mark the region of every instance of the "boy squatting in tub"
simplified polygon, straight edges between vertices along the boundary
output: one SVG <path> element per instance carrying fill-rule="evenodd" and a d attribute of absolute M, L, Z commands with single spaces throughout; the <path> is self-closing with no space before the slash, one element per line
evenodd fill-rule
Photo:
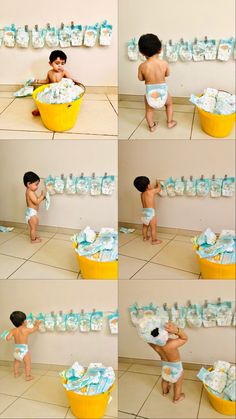
<path fill-rule="evenodd" d="M 157 36 L 153 34 L 147 34 L 141 36 L 138 44 L 140 53 L 146 57 L 146 61 L 141 64 L 138 69 L 138 79 L 141 81 L 145 81 L 146 90 L 145 99 L 145 106 L 146 112 L 145 114 L 149 129 L 153 133 L 157 127 L 157 122 L 154 121 L 154 114 L 155 110 L 165 106 L 167 118 L 167 127 L 172 128 L 176 126 L 177 122 L 173 120 L 173 108 L 172 99 L 168 90 L 168 86 L 165 80 L 170 74 L 170 70 L 167 62 L 159 58 L 162 47 L 161 42 Z"/>
<path fill-rule="evenodd" d="M 46 79 L 43 80 L 37 79 L 34 80 L 33 84 L 44 84 L 55 83 L 60 82 L 63 78 L 67 78 L 73 80 L 75 84 L 76 83 L 80 83 L 78 81 L 71 77 L 70 73 L 66 70 L 64 68 L 65 65 L 67 60 L 67 56 L 66 55 L 63 51 L 59 50 L 55 50 L 53 51 L 52 51 L 49 57 L 49 64 L 52 68 L 52 69 L 48 71 L 46 78 Z M 36 109 L 32 111 L 33 116 L 37 116 L 40 115 L 38 109 Z"/>

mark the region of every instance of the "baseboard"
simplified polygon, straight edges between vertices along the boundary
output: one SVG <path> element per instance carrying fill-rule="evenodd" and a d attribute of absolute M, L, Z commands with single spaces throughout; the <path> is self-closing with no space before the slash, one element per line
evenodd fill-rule
<path fill-rule="evenodd" d="M 119 94 L 119 101 L 130 101 L 139 102 L 143 102 L 143 95 L 137 95 L 123 94 Z M 174 104 L 187 105 L 191 105 L 189 101 L 189 97 L 177 97 L 173 96 L 172 99 Z"/>
<path fill-rule="evenodd" d="M 158 231 L 159 233 L 163 233 L 177 235 L 184 235 L 192 237 L 201 233 L 201 231 L 185 229 L 175 228 L 158 226 Z M 123 226 L 124 227 L 129 228 L 133 228 L 140 231 L 142 230 L 142 224 L 131 223 L 123 222 L 119 222 L 118 224 L 119 228 Z"/>
<path fill-rule="evenodd" d="M 79 232 L 82 229 L 77 229 L 61 227 L 53 226 L 40 225 L 38 228 L 38 231 L 45 231 L 51 233 L 56 233 L 72 235 Z M 18 228 L 24 230 L 28 230 L 29 227 L 24 223 L 15 222 L 9 221 L 1 221 L 0 219 L 0 225 L 9 227 L 13 227 Z"/>
<path fill-rule="evenodd" d="M 118 94 L 118 87 L 116 86 L 86 86 L 86 91 L 87 93 L 104 94 Z M 0 92 L 14 92 L 18 90 L 22 87 L 22 84 L 0 84 Z"/>
<path fill-rule="evenodd" d="M 142 365 L 157 367 L 161 367 L 161 360 L 157 360 L 143 359 L 135 358 L 119 357 L 119 362 L 124 363 L 133 363 L 137 364 Z M 184 369 L 189 370 L 199 370 L 203 365 L 205 368 L 209 368 L 213 366 L 209 364 L 195 363 L 183 362 L 183 365 Z"/>
<path fill-rule="evenodd" d="M 71 366 L 65 365 L 54 364 L 38 363 L 31 363 L 31 367 L 35 369 L 39 369 L 44 370 L 45 368 L 45 371 L 50 370 L 48 369 L 55 371 L 68 369 Z M 0 360 L 0 366 L 14 367 L 13 366 L 13 361 L 8 361 Z"/>

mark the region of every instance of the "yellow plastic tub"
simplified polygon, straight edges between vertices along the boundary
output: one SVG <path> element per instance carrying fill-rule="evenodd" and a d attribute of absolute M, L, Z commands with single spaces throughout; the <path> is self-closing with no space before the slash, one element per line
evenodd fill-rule
<path fill-rule="evenodd" d="M 97 262 L 89 259 L 83 256 L 79 256 L 77 252 L 76 254 L 81 272 L 83 279 L 101 279 L 114 280 L 118 279 L 118 261 L 106 262 Z"/>
<path fill-rule="evenodd" d="M 199 114 L 201 126 L 204 132 L 213 137 L 220 138 L 226 137 L 230 134 L 234 127 L 235 119 L 235 114 L 225 115 L 212 114 L 196 106 Z"/>
<path fill-rule="evenodd" d="M 67 397 L 68 398 L 71 410 L 74 416 L 79 419 L 101 419 L 104 415 L 106 411 L 110 396 L 110 395 L 114 388 L 114 384 L 107 392 L 101 394 L 88 396 L 82 395 L 77 394 L 72 391 L 66 391 Z"/>
<path fill-rule="evenodd" d="M 200 266 L 200 270 L 202 278 L 204 279 L 213 280 L 217 279 L 221 280 L 224 279 L 229 280 L 233 280 L 235 279 L 236 269 L 236 265 L 234 264 L 227 265 L 215 263 L 208 260 L 204 258 L 200 258 L 198 254 L 196 254 Z"/>
<path fill-rule="evenodd" d="M 84 90 L 80 98 L 72 102 L 63 104 L 47 104 L 37 101 L 37 94 L 45 89 L 45 88 L 50 86 L 49 84 L 38 87 L 33 93 L 33 97 L 39 110 L 42 121 L 46 128 L 52 131 L 61 132 L 67 131 L 73 128 L 76 122 L 78 116 L 82 101 L 83 96 L 85 92 L 85 85 L 79 84 Z"/>
<path fill-rule="evenodd" d="M 229 400 L 225 400 L 218 397 L 209 391 L 208 387 L 204 384 L 204 387 L 207 393 L 208 398 L 211 404 L 215 410 L 223 415 L 235 416 L 236 412 L 236 402 L 231 401 Z M 213 370 L 210 367 L 209 371 Z"/>

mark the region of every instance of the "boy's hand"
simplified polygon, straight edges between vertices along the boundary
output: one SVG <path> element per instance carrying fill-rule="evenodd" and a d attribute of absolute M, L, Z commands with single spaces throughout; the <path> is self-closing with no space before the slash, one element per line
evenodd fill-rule
<path fill-rule="evenodd" d="M 178 328 L 175 326 L 170 322 L 169 322 L 165 324 L 165 329 L 168 333 L 173 334 L 177 334 L 178 332 Z"/>
<path fill-rule="evenodd" d="M 43 189 L 41 192 L 41 196 L 45 198 L 46 196 L 46 189 Z"/>

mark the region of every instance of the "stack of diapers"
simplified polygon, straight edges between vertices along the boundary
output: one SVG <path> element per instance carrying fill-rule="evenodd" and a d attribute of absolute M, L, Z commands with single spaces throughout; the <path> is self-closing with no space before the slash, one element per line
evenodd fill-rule
<path fill-rule="evenodd" d="M 61 372 L 59 374 L 63 379 L 64 383 L 63 386 L 67 391 L 71 391 L 77 394 L 82 395 L 96 395 L 104 393 L 108 391 L 112 386 L 115 381 L 115 373 L 112 367 L 106 367 L 101 363 L 90 363 L 87 369 L 86 369 L 77 362 L 75 362 L 69 369 Z"/>
<path fill-rule="evenodd" d="M 42 91 L 38 93 L 36 99 L 40 102 L 48 104 L 58 104 L 69 103 L 74 101 L 80 98 L 84 92 L 84 89 L 80 86 L 77 85 L 70 79 L 63 78 L 60 82 L 51 84 Z"/>
<path fill-rule="evenodd" d="M 159 346 L 163 346 L 167 343 L 168 337 L 168 333 L 165 329 L 163 324 L 160 318 L 156 315 L 147 315 L 140 319 L 139 319 L 136 325 L 137 330 L 140 337 L 146 342 L 154 344 Z"/>
<path fill-rule="evenodd" d="M 222 230 L 218 237 L 209 227 L 199 236 L 193 238 L 193 242 L 196 248 L 196 252 L 200 258 L 204 258 L 212 262 L 222 264 L 235 264 L 235 254 L 236 250 L 235 241 L 236 240 L 235 231 L 231 230 Z"/>
<path fill-rule="evenodd" d="M 199 372 L 197 376 L 207 387 L 208 391 L 220 398 L 225 400 L 232 401 L 236 401 L 236 369 L 235 365 L 232 365 L 228 362 L 219 360 L 214 363 L 211 371 L 208 370 L 202 367 Z"/>
<path fill-rule="evenodd" d="M 199 97 L 193 94 L 190 97 L 190 101 L 198 107 L 202 109 L 207 112 L 220 115 L 229 115 L 235 113 L 235 95 L 222 91 L 212 88 L 206 88 L 203 95 Z"/>
<path fill-rule="evenodd" d="M 75 234 L 71 239 L 75 246 L 75 250 L 78 254 L 94 261 L 101 262 L 107 262 L 114 261 L 118 259 L 118 232 L 111 228 L 102 228 L 98 234 L 92 229 L 88 226 L 78 234 Z"/>

